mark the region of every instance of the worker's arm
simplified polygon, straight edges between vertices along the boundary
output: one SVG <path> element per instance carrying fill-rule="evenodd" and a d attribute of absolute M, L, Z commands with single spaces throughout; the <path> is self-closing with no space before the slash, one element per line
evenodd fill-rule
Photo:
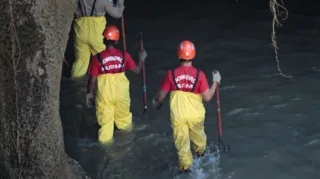
<path fill-rule="evenodd" d="M 94 103 L 94 98 L 93 94 L 94 88 L 96 81 L 97 77 L 99 74 L 99 72 L 100 64 L 99 64 L 96 56 L 94 56 L 89 65 L 88 70 L 89 78 L 87 86 L 86 103 L 87 107 L 89 108 L 93 107 L 95 102 Z"/>
<path fill-rule="evenodd" d="M 165 77 L 162 82 L 160 89 L 156 94 L 152 101 L 153 107 L 157 109 L 157 110 L 161 108 L 163 103 L 163 101 L 165 98 L 167 94 L 171 89 L 170 81 L 170 77 L 169 77 L 171 73 L 170 72 L 172 71 L 168 71 Z"/>
<path fill-rule="evenodd" d="M 96 80 L 97 77 L 95 76 L 91 76 L 88 78 L 90 78 L 88 82 L 87 89 L 86 100 L 86 104 L 88 108 L 89 108 L 93 107 L 95 103 L 94 100 L 93 92 Z"/>
<path fill-rule="evenodd" d="M 139 74 L 141 72 L 144 62 L 143 60 L 139 60 L 138 66 L 137 64 L 136 67 L 131 70 L 133 72 L 137 74 Z"/>
<path fill-rule="evenodd" d="M 167 92 L 163 90 L 159 90 L 154 98 L 152 102 L 154 107 L 157 109 L 160 109 L 163 103 L 163 101 L 165 98 L 167 94 Z"/>
<path fill-rule="evenodd" d="M 117 19 L 122 17 L 124 8 L 124 0 L 118 0 L 116 5 L 114 6 L 112 2 L 111 4 L 109 0 L 105 0 L 107 1 L 106 8 L 107 13 L 112 17 Z"/>
<path fill-rule="evenodd" d="M 213 83 L 210 88 L 205 91 L 202 93 L 202 97 L 204 101 L 210 101 L 214 94 L 217 86 L 218 84 L 217 82 L 213 82 Z"/>
<path fill-rule="evenodd" d="M 97 77 L 95 76 L 91 76 L 88 78 L 90 78 L 87 85 L 87 94 L 93 94 L 94 87 L 96 82 Z"/>
<path fill-rule="evenodd" d="M 221 75 L 220 75 L 219 71 L 213 71 L 212 73 L 213 79 L 213 83 L 210 88 L 206 90 L 202 93 L 202 97 L 204 101 L 210 101 L 213 96 L 214 95 L 218 84 L 220 84 L 221 79 Z"/>
<path fill-rule="evenodd" d="M 138 74 L 140 73 L 143 66 L 145 62 L 146 57 L 147 59 L 147 54 L 145 50 L 143 50 L 139 52 L 139 60 L 138 65 L 137 65 L 132 69 L 130 70 L 133 71 L 133 72 Z"/>

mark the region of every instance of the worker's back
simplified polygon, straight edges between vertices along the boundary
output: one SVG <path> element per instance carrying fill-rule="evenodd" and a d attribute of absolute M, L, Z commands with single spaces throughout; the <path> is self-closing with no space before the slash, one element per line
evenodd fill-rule
<path fill-rule="evenodd" d="M 203 93 L 202 92 L 207 89 L 200 89 L 204 86 L 202 84 L 205 77 L 204 73 L 200 70 L 192 66 L 180 66 L 176 68 L 171 70 L 170 69 L 171 74 L 169 74 L 169 79 L 171 87 L 171 91 L 175 91 L 178 90 L 186 92 L 191 92 L 197 94 Z"/>
<path fill-rule="evenodd" d="M 192 66 L 180 66 L 176 68 L 168 71 L 166 78 L 167 82 L 162 83 L 168 86 L 162 85 L 162 89 L 169 88 L 171 92 L 170 97 L 170 103 L 171 119 L 176 119 L 172 121 L 173 125 L 178 124 L 182 122 L 188 121 L 190 119 L 196 121 L 197 119 L 202 120 L 205 113 L 205 109 L 202 102 L 202 98 L 201 93 L 208 89 L 207 81 L 204 73 L 200 70 Z"/>
<path fill-rule="evenodd" d="M 103 51 L 92 59 L 93 60 L 89 68 L 89 74 L 97 76 L 97 98 L 109 103 L 115 103 L 122 100 L 127 99 L 131 99 L 128 97 L 129 93 L 129 82 L 124 72 L 129 69 L 131 69 L 135 67 L 134 61 L 132 59 L 129 53 L 126 53 L 124 60 L 123 57 L 123 53 L 119 50 L 115 48 L 111 48 Z M 98 55 L 101 55 L 99 60 Z"/>
<path fill-rule="evenodd" d="M 76 10 L 76 17 L 86 17 L 91 16 L 92 9 L 93 9 L 93 13 L 92 16 L 104 16 L 106 13 L 106 0 L 78 0 L 78 2 Z M 94 6 L 94 1 L 96 1 L 95 4 Z"/>

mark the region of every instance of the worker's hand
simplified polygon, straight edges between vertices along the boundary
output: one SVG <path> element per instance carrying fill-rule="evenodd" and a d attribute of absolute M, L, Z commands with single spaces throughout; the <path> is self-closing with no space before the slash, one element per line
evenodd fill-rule
<path fill-rule="evenodd" d="M 91 92 L 90 94 L 86 94 L 86 105 L 88 108 L 92 108 L 93 107 L 95 103 L 93 94 Z"/>
<path fill-rule="evenodd" d="M 212 74 L 213 82 L 216 82 L 220 84 L 221 80 L 221 76 L 218 70 L 213 70 Z"/>
<path fill-rule="evenodd" d="M 143 50 L 139 52 L 139 59 L 143 61 L 145 61 L 145 60 L 147 57 L 147 52 L 144 50 Z"/>
<path fill-rule="evenodd" d="M 163 103 L 162 102 L 158 103 L 156 102 L 155 98 L 153 98 L 152 103 L 153 107 L 157 110 L 161 109 Z"/>

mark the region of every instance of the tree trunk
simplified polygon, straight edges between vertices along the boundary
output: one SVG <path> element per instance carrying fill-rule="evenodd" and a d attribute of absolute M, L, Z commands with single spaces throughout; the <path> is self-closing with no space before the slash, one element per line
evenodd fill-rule
<path fill-rule="evenodd" d="M 61 122 L 59 114 L 59 101 L 60 81 L 63 58 L 63 52 L 65 48 L 73 16 L 77 0 L 6 0 L 1 2 L 0 12 L 0 86 L 0 178 L 85 178 L 84 174 L 79 166 L 65 154 L 63 136 Z"/>

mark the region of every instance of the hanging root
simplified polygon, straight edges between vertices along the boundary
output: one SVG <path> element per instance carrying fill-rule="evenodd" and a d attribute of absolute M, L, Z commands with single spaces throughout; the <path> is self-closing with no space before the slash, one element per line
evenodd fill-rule
<path fill-rule="evenodd" d="M 60 50 L 62 55 L 63 60 L 67 65 L 69 68 L 70 66 L 66 59 L 65 58 L 62 48 L 60 46 Z"/>
<path fill-rule="evenodd" d="M 277 68 L 280 75 L 286 78 L 293 80 L 293 76 L 289 76 L 285 74 L 281 71 L 279 59 L 278 54 L 278 48 L 276 38 L 276 30 L 275 32 L 276 25 L 278 26 L 282 26 L 279 22 L 278 17 L 284 14 L 284 18 L 281 20 L 285 20 L 288 16 L 288 12 L 286 8 L 282 5 L 284 4 L 282 0 L 279 0 L 280 1 L 280 5 L 278 1 L 278 0 L 270 0 L 269 5 L 271 12 L 273 16 L 272 25 L 272 33 L 271 35 L 272 45 L 274 48 L 275 56 L 277 64 Z"/>
<path fill-rule="evenodd" d="M 9 0 L 9 7 L 10 23 L 9 27 L 11 44 L 11 59 L 8 59 L 12 62 L 14 79 L 13 81 L 14 83 L 15 98 L 16 124 L 16 137 L 14 142 L 17 158 L 19 170 L 18 177 L 20 179 L 22 176 L 22 167 L 20 143 L 20 120 L 19 115 L 20 117 L 19 110 L 19 106 L 18 101 L 19 101 L 18 97 L 19 93 L 19 85 L 17 79 L 17 72 L 21 55 L 21 50 L 18 36 L 15 24 L 15 19 L 13 6 L 15 1 Z"/>

